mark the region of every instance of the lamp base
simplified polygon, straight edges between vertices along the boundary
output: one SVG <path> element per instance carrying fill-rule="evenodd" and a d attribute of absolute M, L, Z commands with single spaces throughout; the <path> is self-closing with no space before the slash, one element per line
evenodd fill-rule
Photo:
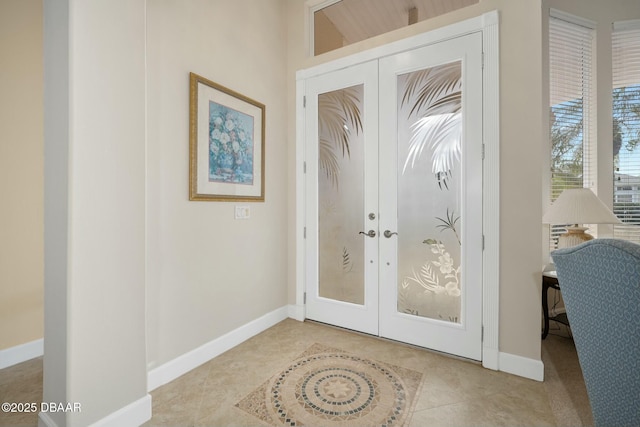
<path fill-rule="evenodd" d="M 589 234 L 584 232 L 589 228 L 585 227 L 579 227 L 567 227 L 566 230 L 567 232 L 559 236 L 558 245 L 558 249 L 572 247 L 593 239 L 594 237 Z"/>

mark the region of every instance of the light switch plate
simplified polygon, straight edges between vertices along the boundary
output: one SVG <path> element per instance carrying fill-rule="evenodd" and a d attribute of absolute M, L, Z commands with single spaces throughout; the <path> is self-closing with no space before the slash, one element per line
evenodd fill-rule
<path fill-rule="evenodd" d="M 235 206 L 235 219 L 249 219 L 250 217 L 250 210 L 249 206 L 243 205 L 241 206 Z"/>

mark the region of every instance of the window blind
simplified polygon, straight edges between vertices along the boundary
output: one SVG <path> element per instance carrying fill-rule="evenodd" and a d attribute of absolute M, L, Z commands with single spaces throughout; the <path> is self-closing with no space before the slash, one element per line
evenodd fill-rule
<path fill-rule="evenodd" d="M 614 177 L 614 212 L 624 224 L 614 226 L 614 237 L 634 241 L 640 243 L 640 21 L 627 21 L 614 24 L 612 36 L 612 63 L 613 79 L 612 83 L 613 107 L 613 143 L 614 163 L 616 170 Z"/>
<path fill-rule="evenodd" d="M 581 23 L 551 14 L 549 22 L 550 100 L 551 188 L 550 194 L 552 203 L 564 189 L 594 186 L 594 153 L 592 125 L 595 121 L 593 102 L 593 59 L 594 29 Z M 564 225 L 551 225 L 550 250 L 556 249 L 558 236 L 564 232 Z"/>

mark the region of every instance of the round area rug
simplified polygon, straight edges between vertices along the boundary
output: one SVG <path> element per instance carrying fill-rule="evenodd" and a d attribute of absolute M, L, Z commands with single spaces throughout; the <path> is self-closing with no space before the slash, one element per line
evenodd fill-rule
<path fill-rule="evenodd" d="M 267 407 L 271 409 L 273 418 L 278 419 L 285 425 L 312 425 L 345 422 L 349 425 L 393 425 L 399 422 L 406 413 L 407 402 L 405 388 L 401 379 L 386 367 L 376 362 L 353 355 L 330 353 L 306 357 L 299 360 L 273 379 L 270 384 Z"/>
<path fill-rule="evenodd" d="M 299 426 L 303 425 L 342 426 L 372 426 L 379 425 L 392 426 L 404 424 L 410 412 L 411 400 L 422 377 L 420 373 L 403 368 L 396 367 L 348 353 L 316 344 L 294 361 L 284 370 L 273 377 L 241 402 L 237 406 L 273 425 Z"/>

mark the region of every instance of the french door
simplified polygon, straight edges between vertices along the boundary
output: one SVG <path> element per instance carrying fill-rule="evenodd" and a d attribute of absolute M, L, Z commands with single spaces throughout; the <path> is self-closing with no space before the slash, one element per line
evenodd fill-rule
<path fill-rule="evenodd" d="M 375 60 L 307 79 L 305 83 L 306 106 L 305 110 L 306 162 L 305 189 L 307 318 L 474 359 L 481 360 L 482 285 L 482 40 L 479 32 Z"/>

